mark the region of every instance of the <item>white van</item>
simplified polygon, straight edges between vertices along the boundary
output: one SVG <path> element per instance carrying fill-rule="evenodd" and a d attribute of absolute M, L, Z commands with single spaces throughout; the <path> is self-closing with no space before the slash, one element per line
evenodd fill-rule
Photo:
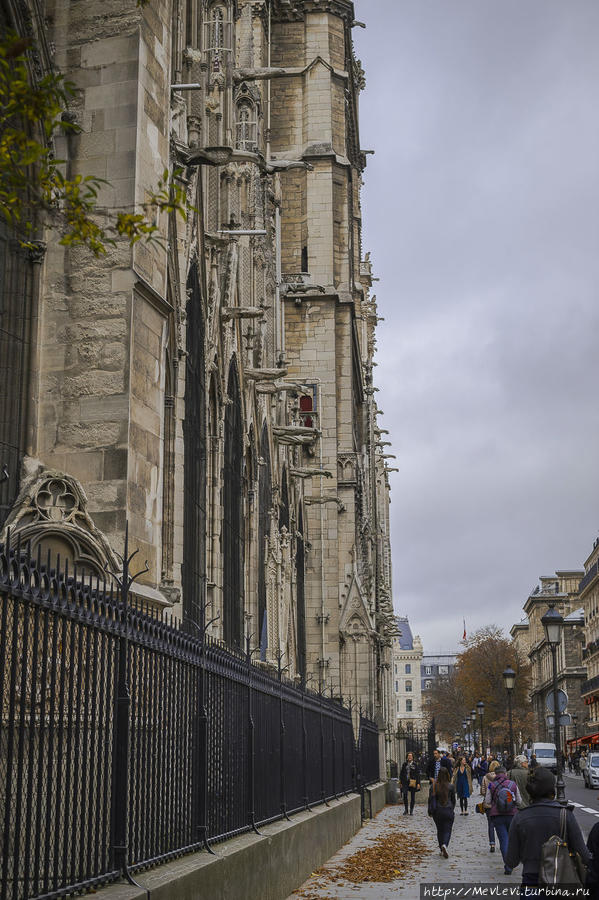
<path fill-rule="evenodd" d="M 552 772 L 557 773 L 557 756 L 555 743 L 534 742 L 532 746 L 532 752 L 536 757 L 537 763 L 544 767 L 550 768 Z"/>

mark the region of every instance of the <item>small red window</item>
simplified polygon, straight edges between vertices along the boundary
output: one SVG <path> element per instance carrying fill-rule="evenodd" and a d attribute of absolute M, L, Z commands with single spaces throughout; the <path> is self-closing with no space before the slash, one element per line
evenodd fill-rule
<path fill-rule="evenodd" d="M 305 414 L 313 411 L 313 400 L 312 396 L 306 395 L 300 396 L 300 410 L 302 414 L 301 418 L 305 427 L 313 427 L 313 418 L 310 416 Z"/>

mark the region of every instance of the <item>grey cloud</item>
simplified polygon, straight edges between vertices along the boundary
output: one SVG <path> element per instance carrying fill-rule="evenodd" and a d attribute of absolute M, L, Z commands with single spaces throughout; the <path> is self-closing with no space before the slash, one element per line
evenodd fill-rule
<path fill-rule="evenodd" d="M 357 0 L 357 15 L 368 22 L 368 31 L 353 35 L 368 76 L 361 108 L 362 145 L 377 149 L 366 171 L 364 244 L 374 255 L 380 311 L 387 321 L 379 336 L 378 396 L 399 455 L 400 473 L 393 476 L 392 528 L 395 608 L 409 614 L 429 649 L 459 643 L 463 615 L 470 629 L 495 620 L 507 626 L 520 619 L 522 602 L 540 574 L 583 564 L 599 527 L 599 429 L 596 394 L 599 377 L 599 172 L 599 119 L 595 109 L 599 78 L 599 4 L 594 0 L 500 0 Z"/>

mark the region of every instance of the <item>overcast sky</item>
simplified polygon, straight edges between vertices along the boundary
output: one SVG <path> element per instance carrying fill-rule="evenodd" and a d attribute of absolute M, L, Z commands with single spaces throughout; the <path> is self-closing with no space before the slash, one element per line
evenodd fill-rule
<path fill-rule="evenodd" d="M 459 648 L 464 616 L 468 632 L 493 621 L 508 628 L 522 617 L 522 605 L 541 575 L 583 567 L 599 527 L 599 0 L 356 0 L 356 15 L 369 27 L 353 29 L 357 53 L 366 69 L 367 89 L 361 96 L 361 145 L 377 152 L 368 158 L 364 196 L 364 249 L 372 251 L 380 313 L 377 394 L 401 472 L 392 475 L 392 529 L 395 610 L 409 616 L 413 632 L 421 634 L 426 652 Z"/>

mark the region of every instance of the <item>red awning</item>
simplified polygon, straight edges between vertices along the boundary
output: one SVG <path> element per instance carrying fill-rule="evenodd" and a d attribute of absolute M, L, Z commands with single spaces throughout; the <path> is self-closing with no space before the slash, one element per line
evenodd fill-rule
<path fill-rule="evenodd" d="M 591 734 L 582 736 L 576 739 L 570 739 L 565 742 L 569 745 L 573 745 L 577 747 L 580 745 L 599 743 L 599 732 Z"/>

